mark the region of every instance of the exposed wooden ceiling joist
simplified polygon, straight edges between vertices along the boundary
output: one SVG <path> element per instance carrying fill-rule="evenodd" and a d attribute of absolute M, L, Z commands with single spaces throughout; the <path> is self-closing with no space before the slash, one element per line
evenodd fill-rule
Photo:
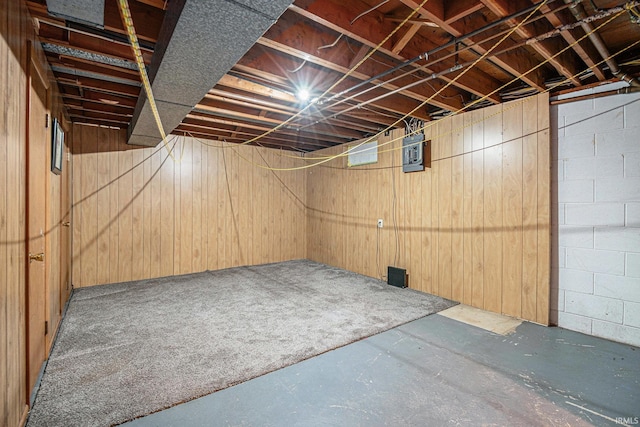
<path fill-rule="evenodd" d="M 197 104 L 175 129 L 175 133 L 240 143 L 252 140 L 255 145 L 298 151 L 310 151 L 370 136 L 390 126 L 401 126 L 406 115 L 428 121 L 447 112 L 463 109 L 470 101 L 485 97 L 494 104 L 523 92 L 521 84 L 542 92 L 550 82 L 563 81 L 574 88 L 612 78 L 608 68 L 595 65 L 603 59 L 588 40 L 576 43 L 585 33 L 581 28 L 561 31 L 558 36 L 539 42 L 527 42 L 555 28 L 576 22 L 564 1 L 556 0 L 542 6 L 531 21 L 517 29 L 498 46 L 493 46 L 539 4 L 539 0 L 430 0 L 421 8 L 419 0 L 390 0 L 382 4 L 379 0 L 296 0 Z M 128 127 L 141 93 L 141 82 L 115 0 L 105 0 L 105 27 L 101 30 L 48 15 L 46 0 L 25 0 L 72 121 L 114 127 Z M 168 6 L 175 0 L 129 0 L 129 4 L 147 65 L 151 62 Z M 640 38 L 640 27 L 624 15 L 598 31 L 611 53 Z M 621 67 L 632 76 L 640 72 L 640 48 L 626 52 Z M 343 80 L 318 102 L 301 101 L 295 94 L 304 86 L 317 97 L 339 80 Z M 415 8 L 416 12 L 392 37 L 388 37 Z M 599 7 L 613 7 L 620 2 L 601 0 Z M 594 71 L 577 78 L 573 76 L 590 66 Z M 590 4 L 583 4 L 588 14 L 596 13 Z M 515 76 L 520 78 L 520 83 L 511 84 Z M 484 53 L 485 60 L 474 63 Z M 560 56 L 555 54 L 569 46 Z"/>

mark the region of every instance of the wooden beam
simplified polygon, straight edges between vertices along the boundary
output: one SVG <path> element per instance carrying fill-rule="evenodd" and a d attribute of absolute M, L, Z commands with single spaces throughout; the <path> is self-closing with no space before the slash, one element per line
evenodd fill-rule
<path fill-rule="evenodd" d="M 254 96 L 245 95 L 228 90 L 224 91 L 219 89 L 213 88 L 200 103 L 206 105 L 208 101 L 223 102 L 250 108 L 262 110 L 261 116 L 269 112 L 286 115 L 293 115 L 300 110 L 292 106 L 265 101 Z M 365 116 L 360 115 L 350 112 L 344 116 L 351 119 L 356 123 L 360 122 L 361 127 L 376 128 L 382 125 L 387 125 L 392 124 L 395 120 L 389 117 L 378 114 L 371 113 Z M 332 119 L 341 123 L 346 124 L 348 120 L 338 119 Z M 339 109 L 331 109 L 330 113 L 339 112 Z M 368 125 L 364 122 L 372 123 L 373 125 Z"/>
<path fill-rule="evenodd" d="M 478 0 L 458 0 L 454 2 L 449 2 L 445 3 L 444 18 L 445 23 L 451 24 L 474 13 L 483 9 L 484 5 Z"/>
<path fill-rule="evenodd" d="M 237 120 L 243 120 L 254 123 L 276 126 L 283 122 L 286 118 L 282 118 L 260 117 L 258 112 L 251 113 L 237 109 L 228 109 L 200 104 L 201 109 L 196 113 L 205 112 L 210 115 Z M 349 128 L 341 127 L 325 123 L 319 123 L 313 125 L 313 131 L 320 134 L 355 139 L 362 137 L 362 132 Z M 304 132 L 311 132 L 311 130 L 304 130 Z M 302 117 L 304 123 L 304 117 Z M 300 125 L 294 125 L 293 127 Z"/>
<path fill-rule="evenodd" d="M 321 45 L 327 45 L 329 41 L 335 42 L 335 35 L 321 30 L 317 27 L 299 19 L 295 14 L 288 12 L 280 18 L 277 24 L 271 27 L 258 42 L 260 44 L 310 63 L 318 65 L 344 75 L 352 69 L 348 66 L 354 62 L 348 58 L 356 56 L 346 41 L 339 41 L 329 48 L 325 49 L 317 49 Z M 373 60 L 362 63 L 351 75 L 358 80 L 369 80 L 373 77 L 389 69 L 378 62 Z M 452 88 L 443 92 L 444 98 L 437 97 L 431 100 L 430 105 L 449 110 L 456 110 L 462 107 L 460 100 L 455 96 L 459 93 Z M 436 92 L 427 85 L 420 85 L 407 89 L 403 89 L 398 92 L 398 96 L 406 96 L 422 102 L 431 97 Z M 392 76 L 372 81 L 391 91 L 395 91 L 405 85 L 415 81 L 414 77 L 405 77 L 392 83 L 385 82 Z M 411 40 L 410 36 L 402 42 L 405 46 Z M 395 62 L 389 65 L 394 66 Z"/>
<path fill-rule="evenodd" d="M 286 92 L 271 88 L 243 79 L 227 74 L 221 78 L 217 85 L 239 89 L 248 92 L 255 93 L 262 96 L 293 103 L 298 102 L 294 95 Z"/>
<path fill-rule="evenodd" d="M 282 76 L 283 70 L 274 70 L 274 65 L 267 62 L 269 60 L 278 62 L 282 68 L 291 64 L 290 59 L 284 58 L 275 58 L 266 56 L 257 60 L 246 56 L 233 68 L 241 70 L 249 74 L 254 74 L 267 78 L 272 75 L 272 71 L 281 73 L 274 76 L 274 80 Z M 405 97 L 399 98 L 388 97 L 374 102 L 371 105 L 382 110 L 386 110 L 402 116 L 420 105 L 417 101 Z M 334 74 L 321 69 L 313 69 L 307 79 L 308 81 L 315 82 L 319 84 L 336 81 L 338 77 Z M 384 89 L 375 89 L 361 96 L 354 98 L 353 102 L 360 103 L 367 103 L 372 99 L 376 97 L 387 93 Z M 360 81 L 349 77 L 334 89 L 332 95 L 348 89 Z M 426 120 L 430 119 L 426 109 L 420 109 L 415 111 L 414 116 Z M 304 68 L 301 72 L 305 72 Z"/>
<path fill-rule="evenodd" d="M 200 113 L 193 113 L 186 116 L 182 123 L 195 123 L 207 127 L 209 122 L 220 125 L 233 126 L 241 129 L 257 131 L 256 137 L 273 128 L 272 127 L 259 124 L 247 123 L 231 119 L 226 119 Z M 308 132 L 301 134 L 294 130 L 286 129 L 282 129 L 269 135 L 286 135 L 287 138 L 296 137 L 324 140 L 339 143 L 345 143 L 355 138 L 332 135 L 326 135 L 312 132 Z"/>
<path fill-rule="evenodd" d="M 599 55 L 592 44 L 584 41 L 576 43 L 584 33 L 581 34 L 579 29 L 561 31 L 561 35 L 569 45 L 573 45 L 573 49 L 587 66 L 592 70 L 599 81 L 603 81 L 607 79 L 601 66 L 595 66 L 599 61 Z M 573 22 L 569 17 L 570 14 L 565 10 L 555 13 L 552 10 L 547 4 L 541 7 L 541 12 L 545 13 L 546 19 L 556 28 Z M 535 3 L 537 0 L 530 0 Z"/>
<path fill-rule="evenodd" d="M 535 66 L 535 62 L 527 55 L 520 55 L 516 52 L 509 52 L 499 56 L 489 55 L 487 60 L 502 68 L 514 76 L 521 76 L 521 80 L 538 90 L 545 90 L 544 77 L 541 70 L 537 69 L 530 73 L 526 73 Z M 446 21 L 439 15 L 437 7 L 434 11 L 434 7 L 429 0 L 424 7 L 419 9 L 422 15 L 432 20 L 451 35 L 457 38 L 462 37 L 477 28 L 485 24 L 480 24 L 475 28 L 465 25 L 461 25 L 453 21 Z M 477 45 L 472 49 L 480 55 L 486 54 L 498 39 L 491 42 Z M 420 2 L 412 0 L 399 0 L 411 9 L 416 9 L 420 7 Z M 490 31 L 478 36 L 468 39 L 474 42 L 479 42 L 489 35 L 495 34 L 495 31 Z M 499 49 L 503 50 L 512 46 L 516 43 L 510 40 L 505 40 Z"/>
<path fill-rule="evenodd" d="M 82 88 L 90 88 L 102 92 L 123 96 L 128 96 L 136 98 L 139 96 L 140 91 L 140 87 L 121 84 L 80 76 L 65 73 L 53 72 L 60 84 L 76 86 Z"/>
<path fill-rule="evenodd" d="M 71 94 L 65 93 L 62 94 L 63 98 L 85 100 L 100 103 L 107 105 L 116 105 L 130 108 L 134 108 L 136 103 L 136 98 L 119 96 L 98 91 L 94 91 L 87 88 L 83 88 L 84 96 L 79 96 Z"/>
<path fill-rule="evenodd" d="M 566 52 L 555 57 L 553 56 L 564 48 L 557 40 L 552 39 L 548 39 L 543 41 L 533 43 L 530 46 L 551 64 L 559 73 L 567 78 L 576 86 L 580 86 L 582 84 L 578 78 L 574 77 L 578 72 L 575 62 L 571 60 L 570 55 Z M 529 5 L 522 1 L 516 4 L 512 1 L 500 0 L 480 0 L 494 13 L 500 17 L 505 17 Z M 522 26 L 514 32 L 525 40 L 534 38 L 537 34 L 544 33 L 546 29 L 541 29 L 537 31 L 529 26 Z M 507 24 L 513 28 L 521 21 L 518 19 L 507 21 Z M 532 26 L 540 28 L 540 23 L 536 22 Z"/>
<path fill-rule="evenodd" d="M 220 125 L 212 125 L 208 123 L 204 125 L 200 124 L 195 120 L 190 119 L 180 124 L 177 130 L 183 130 L 194 131 L 226 139 L 229 138 L 238 138 L 238 142 L 243 142 L 261 135 L 261 132 L 240 127 L 236 127 L 232 130 Z M 301 144 L 316 149 L 323 148 L 345 142 L 339 141 L 332 142 L 328 140 L 323 140 L 304 138 L 297 136 L 284 136 L 273 133 L 263 138 L 260 138 L 257 142 L 261 144 L 265 142 L 275 145 L 282 146 L 291 146 Z"/>
<path fill-rule="evenodd" d="M 298 49 L 283 44 L 277 41 L 264 37 L 258 39 L 258 44 L 301 59 L 311 63 L 316 64 L 340 74 L 346 74 L 350 69 L 343 65 L 334 62 Z M 383 71 L 379 64 L 370 61 L 363 64 L 355 71 L 350 74 L 354 79 L 362 81 L 369 80 L 373 75 L 378 74 Z M 429 98 L 435 92 L 425 84 L 418 87 L 398 91 L 398 96 L 404 96 L 422 102 Z M 432 105 L 449 110 L 456 110 L 462 106 L 458 99 L 450 99 L 446 100 L 435 98 L 429 102 Z M 385 83 L 384 80 L 374 80 L 372 84 L 381 84 L 382 87 L 390 91 L 394 91 L 402 87 L 396 83 Z M 369 71 L 375 69 L 376 73 L 364 72 L 358 70 Z M 405 82 L 416 81 L 405 78 Z M 337 57 L 346 58 L 341 55 L 334 55 Z"/>
<path fill-rule="evenodd" d="M 384 15 L 374 11 L 364 16 L 351 25 L 349 16 L 356 16 L 361 12 L 353 2 L 343 2 L 339 5 L 329 0 L 299 0 L 288 9 L 310 20 L 347 36 L 371 47 L 377 47 L 396 26 L 384 20 Z M 453 83 L 454 86 L 479 96 L 483 96 L 499 87 L 499 82 L 482 72 L 475 69 Z M 417 34 L 406 48 L 402 56 L 391 51 L 393 44 L 389 41 L 380 47 L 380 52 L 402 62 L 419 55 L 436 46 L 432 41 Z M 424 70 L 429 74 L 444 71 L 450 67 L 445 64 L 435 64 Z M 452 76 L 444 75 L 438 79 L 446 82 L 454 81 Z M 496 94 L 489 98 L 493 103 L 500 103 L 500 97 Z M 427 4 L 431 4 L 435 7 L 438 2 L 430 0 Z M 424 16 L 428 12 L 423 9 L 420 13 Z M 445 25 L 442 19 L 438 18 L 439 22 L 434 22 Z M 429 12 L 427 18 L 434 17 L 433 13 Z M 420 65 L 413 64 L 414 68 Z M 415 7 L 420 6 L 416 2 Z"/>
<path fill-rule="evenodd" d="M 400 38 L 393 46 L 391 50 L 394 54 L 399 54 L 409 42 L 419 31 L 423 24 L 419 23 L 415 23 L 410 26 Z"/>

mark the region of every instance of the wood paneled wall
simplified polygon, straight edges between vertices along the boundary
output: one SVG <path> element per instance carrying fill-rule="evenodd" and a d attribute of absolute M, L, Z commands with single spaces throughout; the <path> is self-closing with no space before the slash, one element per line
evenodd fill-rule
<path fill-rule="evenodd" d="M 0 2 L 0 119 L 0 359 L 0 426 L 17 426 L 24 422 L 27 408 L 26 371 L 26 325 L 25 321 L 26 299 L 25 293 L 26 285 L 26 225 L 27 107 L 31 44 L 36 38 L 32 23 L 23 2 L 18 0 Z M 64 275 L 68 276 L 70 256 L 59 248 L 69 244 L 69 234 L 60 229 L 60 222 L 69 211 L 68 196 L 69 170 L 63 170 L 63 174 L 59 176 L 48 173 L 48 193 L 45 237 L 47 248 L 46 253 L 47 285 L 49 304 L 46 315 L 51 329 L 48 338 L 50 343 L 60 319 L 60 312 L 68 296 L 68 291 L 64 291 Z M 63 119 L 62 105 L 56 87 L 52 84 L 50 95 L 51 115 Z M 43 53 L 36 42 L 34 53 L 37 62 L 52 80 L 52 75 L 46 64 Z M 49 164 L 41 166 L 49 170 Z M 41 142 L 50 145 L 50 140 Z"/>
<path fill-rule="evenodd" d="M 404 130 L 399 130 L 379 139 L 379 160 L 377 164 L 346 169 L 346 159 L 342 157 L 308 171 L 308 257 L 312 259 L 374 277 L 386 277 L 386 267 L 391 264 L 408 270 L 410 287 L 487 310 L 546 324 L 549 318 L 550 241 L 550 160 L 548 95 L 542 95 L 470 112 L 428 124 L 424 136 L 432 141 L 432 168 L 421 172 L 404 174 L 400 169 L 401 155 L 399 151 L 384 152 L 400 146 Z M 316 154 L 336 154 L 345 148 L 333 147 Z M 379 218 L 384 220 L 384 228 L 378 229 L 376 223 Z M 380 145 L 397 138 L 391 145 Z"/>
<path fill-rule="evenodd" d="M 179 163 L 169 158 L 165 148 L 134 148 L 125 144 L 126 131 L 74 124 L 73 165 L 73 284 L 78 287 L 159 277 L 239 266 L 260 264 L 306 257 L 306 214 L 305 210 L 306 174 L 302 172 L 274 172 L 258 168 L 255 164 L 275 163 L 279 158 L 278 151 L 245 146 L 228 149 L 216 148 L 213 141 L 200 142 L 190 137 L 169 137 Z M 300 164 L 295 158 L 284 161 L 292 165 Z"/>
<path fill-rule="evenodd" d="M 26 46 L 29 33 L 20 1 L 0 2 L 0 103 L 3 107 L 0 111 L 0 196 L 0 404 L 0 425 L 17 426 L 24 415 L 26 408 L 25 321 L 24 317 L 25 303 L 25 218 L 26 184 L 25 180 L 26 150 L 26 111 L 27 53 Z"/>
<path fill-rule="evenodd" d="M 46 215 L 47 227 L 45 243 L 45 253 L 50 255 L 46 265 L 48 302 L 46 316 L 51 329 L 47 336 L 47 349 L 50 350 L 56 332 L 61 320 L 62 311 L 71 291 L 71 230 L 70 226 L 71 212 L 70 188 L 71 164 L 69 160 L 70 147 L 72 138 L 72 125 L 65 120 L 61 106 L 63 105 L 55 86 L 53 86 L 53 102 L 52 115 L 60 120 L 65 133 L 63 168 L 60 175 L 48 173 L 47 217 Z M 51 162 L 51 150 L 47 150 L 47 169 Z"/>

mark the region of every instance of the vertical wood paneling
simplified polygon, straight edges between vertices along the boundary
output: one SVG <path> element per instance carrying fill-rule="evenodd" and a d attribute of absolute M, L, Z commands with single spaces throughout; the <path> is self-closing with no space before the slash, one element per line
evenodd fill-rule
<path fill-rule="evenodd" d="M 203 224 L 203 204 L 206 204 L 206 197 L 207 193 L 203 192 L 202 181 L 202 173 L 204 165 L 202 159 L 202 145 L 196 141 L 192 139 L 192 183 L 191 187 L 192 207 L 192 241 L 193 241 L 191 257 L 192 261 L 191 271 L 202 271 L 206 270 L 206 266 L 203 256 L 204 251 L 203 244 L 203 235 L 205 231 Z"/>
<path fill-rule="evenodd" d="M 537 210 L 538 218 L 537 222 L 538 230 L 538 265 L 537 272 L 538 276 L 537 291 L 537 313 L 536 322 L 543 324 L 549 324 L 549 303 L 550 295 L 549 288 L 550 266 L 550 203 L 551 196 L 550 191 L 550 176 L 551 172 L 550 161 L 549 126 L 549 94 L 545 93 L 538 96 L 538 134 L 538 159 L 537 163 L 538 169 L 538 203 Z"/>
<path fill-rule="evenodd" d="M 464 160 L 463 156 L 464 150 L 464 115 L 458 115 L 453 117 L 451 121 L 452 125 L 452 153 L 451 166 L 452 170 L 451 209 L 451 261 L 452 265 L 451 274 L 452 290 L 451 299 L 458 301 L 463 301 L 464 297 L 464 247 L 463 243 L 464 229 Z"/>
<path fill-rule="evenodd" d="M 12 384 L 7 368 L 6 358 L 9 352 L 18 350 L 17 345 L 23 345 L 23 339 L 19 340 L 18 344 L 12 348 L 8 345 L 9 335 L 9 329 L 5 327 L 0 332 L 0 389 L 4 390 L 0 394 L 0 419 L 9 422 L 15 422 L 15 414 L 19 408 L 9 407 L 8 400 L 11 395 L 19 392 L 15 384 Z M 9 211 L 6 197 L 0 197 L 0 288 L 0 319 L 7 319 L 7 308 L 9 297 L 9 277 L 8 248 L 9 250 L 7 223 L 9 217 L 16 214 Z M 5 59 L 9 57 L 7 24 L 8 26 L 8 2 L 3 2 L 0 6 L 0 57 L 0 97 L 5 103 L 8 87 L 8 66 L 9 62 Z M 0 112 L 0 188 L 7 188 L 7 176 L 9 172 L 8 145 L 21 142 L 9 140 L 7 118 L 8 107 L 15 108 L 20 108 L 20 106 L 10 105 L 7 101 L 5 109 Z"/>
<path fill-rule="evenodd" d="M 120 206 L 118 186 L 119 169 L 118 160 L 118 156 L 109 156 L 108 160 L 109 166 L 109 186 L 100 190 L 109 194 L 109 206 L 108 204 L 109 215 L 107 222 L 109 237 L 109 249 L 108 253 L 109 265 L 109 283 L 115 282 L 119 276 L 119 251 L 118 247 L 119 237 L 119 223 L 113 219 L 119 217 Z M 104 141 L 108 141 L 109 151 L 116 151 L 118 146 L 118 132 L 112 131 L 108 131 Z M 92 128 L 83 126 L 73 128 L 83 132 L 76 140 L 79 146 L 82 146 L 82 140 L 84 140 L 85 132 L 89 132 Z M 84 162 L 82 162 L 82 156 L 74 156 L 74 162 L 79 161 L 81 162 L 76 169 L 79 173 L 83 170 Z M 86 207 L 79 203 L 77 212 L 83 212 Z M 77 286 L 84 286 L 84 284 L 78 283 Z M 92 137 L 88 133 L 87 138 Z M 106 253 L 102 254 L 106 257 Z"/>
<path fill-rule="evenodd" d="M 151 176 L 153 159 L 151 158 L 152 154 L 145 152 L 143 165 L 142 182 L 144 186 L 142 198 L 143 200 L 143 216 L 141 226 L 143 230 L 143 250 L 141 266 L 142 266 L 142 277 L 151 277 L 152 237 L 153 217 L 150 215 L 152 202 L 152 195 Z"/>
<path fill-rule="evenodd" d="M 2 191 L 0 198 L 0 324 L 0 425 L 17 426 L 25 421 L 27 406 L 26 330 L 25 325 L 26 295 L 26 219 L 27 121 L 28 113 L 27 96 L 29 92 L 30 42 L 34 44 L 35 62 L 52 78 L 33 29 L 33 24 L 22 1 L 2 1 L 0 5 L 0 119 L 0 187 Z M 68 210 L 68 191 L 64 188 L 69 182 L 70 169 L 65 162 L 62 175 L 54 176 L 47 169 L 45 223 L 44 233 L 46 242 L 45 257 L 47 314 L 51 329 L 47 344 L 51 344 L 51 337 L 59 322 L 60 308 L 66 299 L 67 293 L 63 278 L 68 275 L 68 255 L 63 249 L 69 237 L 69 229 L 61 230 L 61 224 Z M 51 86 L 50 93 L 52 102 L 47 107 L 53 117 L 63 118 L 56 87 Z M 71 141 L 71 133 L 67 133 L 67 141 Z"/>
<path fill-rule="evenodd" d="M 144 184 L 144 173 L 143 160 L 145 152 L 141 150 L 131 150 L 129 158 L 131 162 L 132 187 L 131 200 L 131 212 L 132 242 L 131 259 L 132 263 L 131 270 L 131 280 L 136 280 L 144 278 L 144 230 L 143 226 L 144 216 L 144 198 L 142 193 Z"/>
<path fill-rule="evenodd" d="M 325 168 L 314 168 L 307 173 L 308 221 L 307 229 L 308 255 L 311 259 L 359 271 L 375 278 L 388 264 L 406 268 L 410 276 L 410 286 L 488 310 L 511 315 L 546 324 L 549 307 L 549 172 L 548 99 L 543 95 L 524 101 L 515 101 L 426 124 L 425 137 L 432 140 L 432 168 L 420 173 L 405 174 L 401 172 L 399 150 L 380 154 L 378 164 L 365 170 L 346 169 L 341 159 L 329 162 Z M 395 179 L 398 230 L 400 238 L 399 259 L 395 256 L 395 236 L 392 211 L 393 188 L 391 176 Z M 380 232 L 381 266 L 376 262 L 377 244 L 372 244 L 376 217 L 385 219 L 385 228 Z M 389 136 L 379 138 L 380 145 L 397 137 L 394 147 L 399 147 L 404 130 L 396 130 Z M 333 147 L 316 154 L 327 155 L 340 153 L 341 147 Z M 395 163 L 393 170 L 383 169 Z"/>
<path fill-rule="evenodd" d="M 109 282 L 109 277 L 111 269 L 109 251 L 111 237 L 110 232 L 109 217 L 110 195 L 108 191 L 102 191 L 101 189 L 109 185 L 110 177 L 110 164 L 108 154 L 108 148 L 110 144 L 108 129 L 100 128 L 87 128 L 82 131 L 87 131 L 98 132 L 97 141 L 99 141 L 100 148 L 97 153 L 97 169 L 96 173 L 98 194 L 97 192 L 97 221 L 100 232 L 97 237 L 97 247 L 98 253 L 106 255 L 98 262 L 97 269 L 96 280 L 104 282 Z"/>
<path fill-rule="evenodd" d="M 473 227 L 472 218 L 473 220 L 473 156 L 471 152 L 473 148 L 473 114 L 465 114 L 461 116 L 464 118 L 463 149 L 464 156 L 463 157 L 463 197 L 464 201 L 463 210 L 463 298 L 461 302 L 468 305 L 472 305 L 473 273 L 473 237 L 475 233 Z"/>
<path fill-rule="evenodd" d="M 503 110 L 501 105 L 484 108 L 484 132 L 485 136 L 484 165 L 484 298 L 484 306 L 488 311 L 501 312 L 502 286 L 502 236 L 503 232 L 502 215 L 502 133 L 502 116 L 496 112 Z"/>
<path fill-rule="evenodd" d="M 422 258 L 421 262 L 426 283 L 426 286 L 422 288 L 424 292 L 432 293 L 437 277 L 432 270 L 429 262 L 432 258 L 433 238 L 432 227 L 434 226 L 430 213 L 430 208 L 434 202 L 432 195 L 430 190 L 432 186 L 432 174 L 422 174 L 423 185 L 422 192 L 423 197 L 419 197 L 422 201 L 421 210 L 421 222 L 423 230 L 422 249 Z M 425 131 L 425 138 L 428 142 L 432 140 L 432 129 L 428 127 Z M 396 132 L 401 135 L 402 130 Z"/>
<path fill-rule="evenodd" d="M 439 286 L 439 294 L 447 298 L 452 298 L 452 182 L 452 161 L 451 157 L 452 149 L 452 140 L 451 136 L 452 124 L 452 120 L 442 120 L 437 122 L 439 148 L 438 153 L 437 161 L 439 172 L 438 187 L 438 241 L 439 247 L 438 254 L 439 274 L 438 278 Z"/>
<path fill-rule="evenodd" d="M 521 317 L 522 271 L 522 254 L 523 250 L 522 241 L 522 191 L 523 159 L 522 155 L 523 113 L 521 103 L 517 103 L 505 108 L 503 115 L 503 162 L 502 166 L 503 172 L 502 176 L 503 194 L 503 284 L 502 311 L 506 314 L 517 317 Z"/>
<path fill-rule="evenodd" d="M 472 286 L 471 305 L 477 307 L 484 308 L 484 272 L 485 268 L 484 259 L 484 217 L 485 213 L 484 206 L 484 133 L 483 110 L 478 110 L 468 114 L 473 116 L 472 125 L 472 187 L 472 261 L 473 265 L 472 274 Z"/>
<path fill-rule="evenodd" d="M 77 142 L 73 155 L 75 172 L 82 178 L 74 181 L 80 198 L 74 206 L 74 216 L 84 219 L 78 227 L 78 237 L 83 244 L 74 254 L 74 265 L 81 280 L 74 279 L 76 286 L 88 286 L 231 267 L 245 262 L 266 263 L 306 256 L 306 230 L 305 207 L 279 182 L 274 173 L 260 169 L 251 164 L 263 161 L 254 147 L 235 147 L 231 150 L 208 147 L 192 138 L 172 137 L 170 145 L 176 142 L 176 156 L 181 162 L 174 162 L 163 147 L 136 149 L 123 143 L 127 133 L 117 130 L 81 125 L 74 125 Z M 276 172 L 287 187 L 303 200 L 306 189 L 305 171 L 291 173 Z M 260 149 L 266 159 L 269 154 L 279 167 L 298 165 L 299 161 L 282 158 L 272 150 Z M 106 279 L 101 269 L 85 269 L 86 265 L 102 265 L 106 258 L 109 275 Z M 86 251 L 92 241 L 101 242 L 92 253 Z M 109 140 L 106 148 L 97 145 Z M 91 203 L 93 197 L 101 202 Z"/>
<path fill-rule="evenodd" d="M 176 166 L 179 170 L 179 183 L 176 187 L 179 191 L 179 204 L 176 208 L 180 215 L 176 219 L 176 242 L 180 241 L 179 248 L 179 260 L 176 262 L 178 274 L 185 274 L 193 271 L 193 259 L 192 255 L 193 247 L 193 198 L 192 194 L 193 178 L 193 144 L 184 137 L 180 137 L 183 152 L 182 159 Z"/>
<path fill-rule="evenodd" d="M 161 150 L 161 167 L 159 175 L 161 204 L 159 215 L 161 219 L 160 236 L 161 265 L 160 272 L 160 276 L 171 276 L 174 272 L 174 254 L 176 250 L 174 243 L 174 223 L 175 201 L 174 178 L 175 171 L 173 162 L 165 150 Z M 178 155 L 179 147 L 177 140 L 172 143 L 173 155 Z M 117 283 L 117 280 L 112 281 Z"/>
<path fill-rule="evenodd" d="M 24 228 L 24 210 L 22 201 L 27 193 L 21 166 L 22 152 L 25 146 L 25 139 L 22 133 L 20 117 L 26 115 L 26 104 L 22 100 L 26 87 L 21 84 L 26 62 L 21 59 L 21 44 L 26 42 L 26 35 L 20 31 L 20 15 L 18 2 L 3 2 L 2 9 L 3 32 L 0 43 L 6 43 L 6 53 L 1 57 L 2 73 L 6 79 L 2 91 L 4 126 L 2 133 L 6 139 L 2 144 L 6 149 L 6 164 L 0 172 L 4 174 L 5 204 L 3 211 L 0 211 L 0 223 L 4 223 L 5 229 L 5 280 L 1 284 L 3 291 L 0 303 L 3 307 L 2 314 L 6 325 L 0 333 L 4 336 L 4 350 L 1 354 L 5 391 L 2 397 L 4 409 L 2 415 L 11 422 L 16 423 L 20 419 L 25 399 L 17 393 L 25 391 L 23 386 L 25 371 L 20 369 L 20 359 L 25 357 L 22 348 L 24 344 L 24 337 L 16 333 L 22 323 L 20 316 L 20 307 L 24 307 L 24 281 L 20 281 L 25 249 L 23 240 Z"/>
<path fill-rule="evenodd" d="M 84 206 L 86 207 L 79 216 L 80 220 L 81 236 L 79 247 L 82 259 L 82 271 L 80 277 L 82 283 L 90 282 L 96 276 L 97 272 L 98 257 L 97 244 L 98 232 L 90 233 L 85 233 L 84 230 L 99 230 L 98 217 L 97 188 L 98 190 L 96 173 L 98 157 L 97 158 L 98 140 L 95 129 L 86 129 L 82 136 L 91 135 L 86 146 L 86 152 L 82 161 L 83 168 L 78 175 L 81 180 L 81 199 Z"/>
<path fill-rule="evenodd" d="M 219 260 L 223 259 L 224 243 L 221 244 L 219 236 L 222 235 L 219 223 L 222 213 L 219 207 L 221 186 L 218 177 L 219 164 L 218 163 L 219 157 L 214 155 L 214 147 L 207 147 L 207 172 L 206 176 L 207 180 L 207 187 L 209 196 L 208 203 L 208 218 L 209 223 L 207 229 L 208 252 L 207 255 L 207 268 L 213 270 L 218 269 L 218 264 Z"/>

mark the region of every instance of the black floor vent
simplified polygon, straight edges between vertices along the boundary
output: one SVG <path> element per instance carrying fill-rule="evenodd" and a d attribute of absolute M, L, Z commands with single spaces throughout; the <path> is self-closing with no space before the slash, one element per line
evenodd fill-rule
<path fill-rule="evenodd" d="M 387 283 L 394 286 L 402 288 L 407 288 L 407 279 L 406 270 L 390 266 L 388 266 Z"/>

